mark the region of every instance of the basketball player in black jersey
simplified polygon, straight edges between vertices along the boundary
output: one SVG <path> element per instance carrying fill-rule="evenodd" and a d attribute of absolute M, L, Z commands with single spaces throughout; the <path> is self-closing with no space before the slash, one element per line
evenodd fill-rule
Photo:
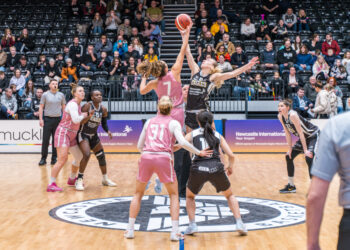
<path fill-rule="evenodd" d="M 291 109 L 292 103 L 288 100 L 284 100 L 279 103 L 278 108 L 278 117 L 284 129 L 289 149 L 286 155 L 286 159 L 288 175 L 288 183 L 284 188 L 280 190 L 280 193 L 296 193 L 296 188 L 294 184 L 294 158 L 301 153 L 305 153 L 305 159 L 309 169 L 309 173 L 311 178 L 311 169 L 316 146 L 319 134 L 319 128 L 301 116 L 295 111 Z M 300 139 L 292 147 L 292 142 L 291 133 Z"/>
<path fill-rule="evenodd" d="M 208 181 L 215 187 L 217 192 L 221 192 L 226 197 L 229 206 L 236 220 L 236 228 L 240 235 L 247 235 L 247 230 L 241 218 L 238 202 L 232 192 L 230 186 L 230 182 L 225 172 L 225 168 L 220 159 L 219 147 L 221 147 L 229 158 L 229 164 L 226 170 L 228 175 L 232 174 L 232 170 L 234 162 L 234 156 L 225 139 L 218 132 L 213 130 L 213 116 L 209 111 L 203 110 L 198 113 L 197 118 L 200 128 L 194 130 L 186 135 L 186 139 L 199 149 L 205 149 L 209 148 L 213 150 L 211 158 L 194 156 L 193 159 L 186 191 L 186 207 L 189 218 L 189 225 L 184 234 L 193 234 L 199 231 L 195 222 L 195 209 L 196 211 L 195 197 L 200 191 L 205 183 Z"/>
<path fill-rule="evenodd" d="M 249 63 L 231 72 L 223 73 L 219 73 L 222 71 L 217 68 L 217 62 L 213 59 L 204 60 L 201 65 L 201 68 L 197 65 L 191 53 L 190 48 L 188 44 L 186 52 L 186 56 L 189 66 L 191 70 L 191 77 L 192 77 L 189 88 L 186 109 L 186 115 L 185 122 L 187 133 L 194 129 L 198 128 L 198 124 L 196 120 L 196 115 L 199 111 L 204 109 L 210 111 L 209 102 L 209 96 L 211 92 L 214 88 L 220 88 L 224 81 L 235 77 L 243 73 L 247 70 L 252 68 L 258 61 L 258 57 L 254 57 Z"/>
<path fill-rule="evenodd" d="M 98 90 L 92 90 L 90 94 L 91 101 L 86 103 L 82 108 L 82 112 L 88 112 L 91 110 L 95 111 L 93 115 L 86 123 L 81 125 L 80 129 L 77 136 L 79 145 L 81 150 L 83 154 L 83 158 L 80 163 L 79 171 L 77 179 L 75 186 L 77 190 L 81 191 L 84 190 L 83 179 L 84 172 L 90 157 L 91 150 L 93 151 L 98 161 L 103 177 L 102 181 L 102 185 L 107 186 L 116 186 L 116 184 L 107 177 L 107 172 L 105 154 L 99 137 L 98 136 L 97 131 L 100 124 L 101 124 L 104 131 L 108 133 L 109 138 L 112 139 L 112 134 L 109 130 L 107 123 L 107 119 L 108 113 L 107 109 L 101 104 L 102 100 L 102 93 Z"/>

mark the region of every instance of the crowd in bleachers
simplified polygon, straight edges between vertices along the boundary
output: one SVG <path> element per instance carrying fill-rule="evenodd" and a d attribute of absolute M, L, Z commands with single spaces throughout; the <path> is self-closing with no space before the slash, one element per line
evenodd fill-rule
<path fill-rule="evenodd" d="M 26 118 L 38 117 L 38 109 L 42 90 L 47 90 L 50 80 L 55 79 L 60 82 L 59 87 L 66 95 L 66 99 L 70 98 L 70 83 L 75 82 L 80 84 L 89 89 L 94 85 L 98 87 L 109 81 L 126 77 L 119 86 L 126 97 L 133 89 L 137 89 L 139 81 L 129 81 L 127 76 L 136 76 L 136 65 L 143 60 L 156 61 L 159 56 L 159 49 L 164 33 L 163 7 L 160 0 L 137 1 L 133 0 L 60 1 L 56 3 L 50 3 L 38 0 L 13 3 L 9 1 L 0 4 L 0 87 L 1 101 L 0 118 L 14 119 L 21 110 Z"/>
<path fill-rule="evenodd" d="M 196 28 L 198 59 L 199 65 L 204 59 L 211 58 L 216 59 L 220 68 L 224 71 L 231 71 L 247 63 L 252 57 L 260 56 L 260 63 L 252 71 L 242 75 L 231 84 L 233 95 L 238 97 L 243 93 L 249 93 L 249 98 L 298 98 L 298 89 L 303 88 L 306 96 L 312 105 L 316 104 L 316 91 L 313 83 L 319 82 L 324 85 L 328 82 L 333 89 L 338 101 L 338 111 L 342 112 L 347 97 L 349 97 L 350 69 L 350 51 L 350 38 L 348 32 L 350 24 L 345 6 L 339 6 L 337 1 L 333 1 L 327 4 L 326 1 L 290 1 L 264 0 L 252 3 L 223 1 L 223 7 L 220 0 L 215 0 L 213 5 L 209 5 L 205 2 L 200 3 L 197 10 L 194 14 Z"/>

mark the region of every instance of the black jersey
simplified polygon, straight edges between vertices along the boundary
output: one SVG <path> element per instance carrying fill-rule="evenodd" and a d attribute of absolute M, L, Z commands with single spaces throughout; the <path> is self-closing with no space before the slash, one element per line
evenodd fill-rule
<path fill-rule="evenodd" d="M 282 120 L 285 126 L 289 132 L 298 137 L 300 137 L 295 127 L 295 126 L 290 119 L 290 117 L 291 113 L 295 113 L 299 116 L 301 128 L 302 128 L 305 138 L 306 138 L 316 135 L 319 130 L 319 128 L 310 122 L 295 111 L 291 110 L 288 113 L 288 117 L 286 120 L 282 114 Z"/>
<path fill-rule="evenodd" d="M 199 72 L 193 76 L 190 84 L 188 94 L 187 101 L 186 110 L 201 110 L 203 109 L 210 110 L 209 103 L 209 96 L 211 92 L 215 87 L 214 82 L 213 84 L 210 80 L 210 75 L 204 76 L 206 77 L 201 76 L 201 72 Z"/>
<path fill-rule="evenodd" d="M 199 128 L 192 131 L 192 140 L 194 147 L 195 147 L 200 150 L 203 150 L 209 147 L 209 146 L 204 136 L 204 132 L 203 128 Z M 193 158 L 193 162 L 194 164 L 199 163 L 202 165 L 205 161 L 207 162 L 212 160 L 216 161 L 220 161 L 219 142 L 215 148 L 213 148 L 213 153 L 211 157 L 210 158 L 206 157 L 202 157 L 195 155 Z M 217 131 L 213 131 L 216 138 L 220 141 L 221 136 Z"/>
<path fill-rule="evenodd" d="M 94 109 L 95 111 L 93 115 L 86 123 L 81 126 L 80 131 L 80 132 L 85 134 L 92 135 L 97 134 L 97 130 L 100 124 L 101 124 L 102 117 L 103 115 L 102 106 L 100 103 L 98 108 L 95 108 L 92 102 L 88 102 L 90 103 L 90 107 L 89 111 Z"/>

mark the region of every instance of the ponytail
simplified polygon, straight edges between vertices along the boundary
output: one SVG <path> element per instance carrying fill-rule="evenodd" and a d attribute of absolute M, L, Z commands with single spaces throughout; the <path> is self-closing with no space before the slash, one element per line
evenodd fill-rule
<path fill-rule="evenodd" d="M 197 119 L 200 125 L 204 130 L 204 137 L 206 140 L 210 148 L 211 149 L 212 149 L 216 148 L 219 144 L 219 139 L 215 137 L 214 130 L 213 132 L 212 126 L 213 120 L 213 116 L 209 111 L 205 110 L 201 111 L 200 111 L 197 116 Z"/>

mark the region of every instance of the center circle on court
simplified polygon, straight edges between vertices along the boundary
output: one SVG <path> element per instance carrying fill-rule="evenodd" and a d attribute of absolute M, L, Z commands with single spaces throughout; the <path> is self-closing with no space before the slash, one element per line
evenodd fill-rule
<path fill-rule="evenodd" d="M 49 211 L 50 216 L 58 220 L 79 225 L 108 229 L 121 230 L 125 230 L 128 223 L 129 209 L 131 196 L 124 197 L 114 197 L 89 200 L 66 204 L 56 207 Z M 242 219 L 246 225 L 248 230 L 260 230 L 279 227 L 291 226 L 305 222 L 305 208 L 300 205 L 279 201 L 264 199 L 245 197 L 236 197 L 239 202 Z M 235 231 L 235 220 L 229 208 L 224 196 L 196 196 L 196 222 L 200 232 L 226 232 Z M 167 195 L 143 196 L 140 212 L 135 223 L 135 230 L 141 231 L 160 232 L 171 232 L 171 218 L 169 212 L 170 200 Z M 180 212 L 179 225 L 182 230 L 188 225 L 188 217 L 186 211 L 186 204 L 185 199 L 180 199 Z"/>

